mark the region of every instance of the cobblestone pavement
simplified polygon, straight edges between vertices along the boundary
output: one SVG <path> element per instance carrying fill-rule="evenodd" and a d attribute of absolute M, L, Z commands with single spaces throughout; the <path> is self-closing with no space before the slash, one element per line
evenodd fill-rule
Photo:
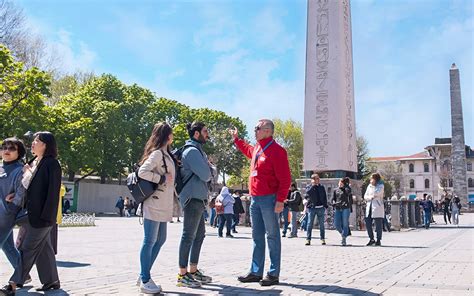
<path fill-rule="evenodd" d="M 474 295 L 474 268 L 473 264 L 474 244 L 474 213 L 460 216 L 461 223 L 459 227 L 448 225 L 434 225 L 430 230 L 418 229 L 383 234 L 382 247 L 365 247 L 367 237 L 365 232 L 355 230 L 348 240 L 350 246 L 341 247 L 339 234 L 332 230 L 326 232 L 327 246 L 320 245 L 318 239 L 319 231 L 314 229 L 312 246 L 305 246 L 304 232 L 299 232 L 299 238 L 282 238 L 282 270 L 280 280 L 281 284 L 273 287 L 260 287 L 257 283 L 244 284 L 237 282 L 236 277 L 247 272 L 250 265 L 252 244 L 250 227 L 239 227 L 235 239 L 217 238 L 216 229 L 208 227 L 201 257 L 200 267 L 213 277 L 213 283 L 206 285 L 201 289 L 180 288 L 175 286 L 177 272 L 178 248 L 182 224 L 174 223 L 168 225 L 168 238 L 152 270 L 152 276 L 155 282 L 162 285 L 163 294 L 172 295 L 222 294 L 231 295 L 261 294 L 266 295 L 282 294 L 305 295 L 321 295 L 328 294 L 353 295 Z M 51 291 L 47 295 L 137 295 L 136 281 L 139 270 L 139 252 L 143 234 L 137 218 L 98 218 L 95 227 L 59 228 L 59 253 L 57 257 L 61 282 L 63 290 Z M 32 270 L 33 282 L 17 292 L 17 295 L 42 295 L 33 291 L 40 286 L 36 270 Z M 13 270 L 4 255 L 0 255 L 0 281 L 6 283 Z M 442 216 L 435 216 L 436 221 L 442 221 Z"/>

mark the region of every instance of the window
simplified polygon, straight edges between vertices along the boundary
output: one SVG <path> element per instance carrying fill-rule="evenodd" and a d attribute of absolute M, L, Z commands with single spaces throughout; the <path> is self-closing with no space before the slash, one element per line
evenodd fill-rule
<path fill-rule="evenodd" d="M 430 180 L 429 179 L 425 179 L 425 189 L 429 189 L 430 187 Z"/>
<path fill-rule="evenodd" d="M 409 166 L 409 172 L 412 173 L 414 172 L 414 164 L 410 163 Z"/>
<path fill-rule="evenodd" d="M 449 186 L 447 187 L 453 187 L 453 180 L 451 179 L 449 179 Z"/>
<path fill-rule="evenodd" d="M 468 162 L 470 163 L 467 163 L 467 171 L 472 171 L 472 163 Z"/>
<path fill-rule="evenodd" d="M 411 178 L 409 184 L 410 188 L 415 188 L 415 181 L 412 179 Z"/>
<path fill-rule="evenodd" d="M 468 187 L 474 187 L 474 183 L 472 178 L 469 178 L 468 181 Z"/>
<path fill-rule="evenodd" d="M 424 163 L 424 172 L 429 172 L 429 164 L 428 163 Z"/>

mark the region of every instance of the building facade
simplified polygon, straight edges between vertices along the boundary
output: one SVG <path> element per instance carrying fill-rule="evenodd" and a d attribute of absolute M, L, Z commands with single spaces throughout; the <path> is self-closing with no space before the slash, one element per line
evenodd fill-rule
<path fill-rule="evenodd" d="M 373 171 L 378 171 L 383 175 L 385 180 L 395 184 L 398 189 L 392 190 L 399 196 L 405 196 L 410 199 L 422 198 L 423 194 L 429 194 L 433 196 L 434 200 L 440 200 L 446 190 L 451 195 L 453 191 L 453 170 L 451 160 L 451 138 L 437 138 L 434 145 L 427 146 L 423 152 L 407 156 L 385 157 L 373 157 L 368 162 Z M 474 152 L 470 147 L 466 145 L 466 176 L 468 187 L 468 197 L 459 197 L 474 206 L 474 174 L 473 170 L 474 158 Z"/>

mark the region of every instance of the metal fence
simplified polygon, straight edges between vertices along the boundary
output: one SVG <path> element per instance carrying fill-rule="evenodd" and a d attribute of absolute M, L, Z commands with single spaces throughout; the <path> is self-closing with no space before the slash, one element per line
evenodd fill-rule
<path fill-rule="evenodd" d="M 69 214 L 63 214 L 62 223 L 58 226 L 62 227 L 81 226 L 95 226 L 95 213 L 73 213 Z"/>

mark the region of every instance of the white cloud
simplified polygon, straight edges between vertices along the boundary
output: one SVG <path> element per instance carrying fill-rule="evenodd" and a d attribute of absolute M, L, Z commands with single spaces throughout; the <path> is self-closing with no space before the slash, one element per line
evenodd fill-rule
<path fill-rule="evenodd" d="M 296 36 L 288 30 L 282 20 L 284 20 L 287 11 L 268 6 L 255 16 L 252 26 L 254 29 L 254 42 L 264 49 L 273 52 L 281 53 L 293 48 Z"/>

